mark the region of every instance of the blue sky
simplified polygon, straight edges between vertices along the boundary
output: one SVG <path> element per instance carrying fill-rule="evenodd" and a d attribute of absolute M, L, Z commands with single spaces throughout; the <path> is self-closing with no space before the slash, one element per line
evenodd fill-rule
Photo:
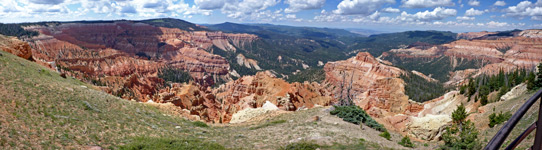
<path fill-rule="evenodd" d="M 442 30 L 458 32 L 477 31 L 488 31 L 520 29 L 542 28 L 542 0 L 504 0 L 500 1 L 494 0 L 165 0 L 161 1 L 155 0 L 0 0 L 0 23 L 48 21 L 93 20 L 131 19 L 135 20 L 166 17 L 177 18 L 200 24 L 211 24 L 227 22 L 244 23 L 267 23 L 298 26 L 306 26 L 340 28 L 357 28 L 384 31 L 429 30 Z"/>

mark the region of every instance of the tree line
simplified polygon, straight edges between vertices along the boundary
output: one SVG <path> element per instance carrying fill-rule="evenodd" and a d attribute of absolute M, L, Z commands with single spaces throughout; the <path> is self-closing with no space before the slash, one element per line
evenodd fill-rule
<path fill-rule="evenodd" d="M 482 75 L 475 78 L 470 78 L 467 84 L 460 86 L 460 94 L 463 94 L 469 97 L 469 102 L 473 96 L 476 103 L 479 99 L 482 105 L 489 104 L 488 95 L 493 92 L 498 91 L 497 97 L 498 99 L 509 91 L 515 86 L 525 82 L 527 83 L 527 88 L 530 90 L 534 90 L 539 89 L 542 85 L 542 72 L 536 72 L 530 71 L 524 68 L 521 68 L 511 72 L 507 72 L 507 73 L 502 70 L 500 70 L 498 74 L 494 75 Z M 542 70 L 542 65 L 538 65 L 538 70 Z"/>

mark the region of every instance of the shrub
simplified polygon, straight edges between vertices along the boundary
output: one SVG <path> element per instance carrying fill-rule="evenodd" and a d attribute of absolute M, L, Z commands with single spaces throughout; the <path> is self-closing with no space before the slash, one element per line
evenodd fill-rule
<path fill-rule="evenodd" d="M 287 145 L 286 147 L 280 149 L 283 150 L 314 150 L 320 148 L 321 148 L 321 146 L 317 144 L 306 142 L 300 142 L 296 143 L 292 143 Z"/>
<path fill-rule="evenodd" d="M 383 137 L 388 140 L 391 140 L 391 136 L 389 132 L 387 131 L 385 131 L 380 134 L 378 135 L 382 137 Z"/>
<path fill-rule="evenodd" d="M 406 136 L 402 138 L 400 142 L 397 143 L 405 147 L 409 147 L 413 148 L 414 146 L 414 144 L 413 144 L 408 136 Z"/>
<path fill-rule="evenodd" d="M 487 125 L 492 128 L 496 125 L 504 122 L 508 120 L 512 115 L 508 112 L 504 113 L 505 114 L 501 113 L 498 114 L 494 113 L 493 113 L 489 115 L 489 122 L 491 122 Z"/>
<path fill-rule="evenodd" d="M 193 125 L 199 127 L 207 127 L 209 126 L 205 123 L 200 121 L 199 121 L 192 122 Z"/>
<path fill-rule="evenodd" d="M 345 121 L 356 124 L 364 123 L 369 127 L 375 129 L 379 131 L 386 131 L 386 130 L 383 125 L 380 124 L 373 119 L 362 109 L 357 106 L 334 106 L 335 108 L 336 109 L 330 112 L 331 115 L 335 115 L 341 118 Z"/>

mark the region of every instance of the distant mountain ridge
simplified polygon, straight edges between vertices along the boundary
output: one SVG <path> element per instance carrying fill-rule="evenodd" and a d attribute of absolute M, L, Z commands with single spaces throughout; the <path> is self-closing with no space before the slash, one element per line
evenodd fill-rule
<path fill-rule="evenodd" d="M 245 33 L 254 34 L 262 37 L 263 38 L 271 38 L 278 35 L 295 37 L 300 38 L 328 38 L 351 37 L 360 37 L 360 35 L 351 32 L 343 29 L 326 28 L 308 27 L 298 27 L 282 25 L 264 24 L 240 24 L 228 22 L 219 24 L 207 25 L 210 29 L 218 30 L 226 32 Z"/>

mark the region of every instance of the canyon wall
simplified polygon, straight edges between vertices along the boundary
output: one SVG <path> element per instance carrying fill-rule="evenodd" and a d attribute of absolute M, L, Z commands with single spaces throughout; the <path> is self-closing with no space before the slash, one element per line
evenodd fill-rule
<path fill-rule="evenodd" d="M 231 50 L 237 47 L 244 47 L 259 38 L 255 35 L 245 34 L 233 34 L 214 31 L 186 31 L 175 28 L 156 27 L 146 24 L 127 21 L 119 21 L 111 23 L 71 23 L 43 26 L 27 26 L 26 29 L 40 32 L 40 35 L 28 40 L 32 48 L 33 58 L 38 62 L 85 81 L 89 81 L 98 85 L 107 92 L 129 99 L 136 99 L 140 101 L 150 100 L 156 92 L 164 86 L 165 81 L 157 77 L 159 69 L 167 67 L 187 71 L 201 86 L 210 86 L 219 80 L 231 80 L 228 74 L 230 68 L 227 60 L 217 55 L 209 53 L 211 47 L 217 47 L 223 50 Z"/>
<path fill-rule="evenodd" d="M 519 68 L 523 68 L 531 70 L 535 68 L 542 59 L 542 38 L 540 30 L 525 30 L 514 36 L 500 36 L 493 38 L 485 38 L 479 39 L 473 38 L 470 40 L 459 40 L 447 44 L 435 45 L 430 48 L 424 49 L 417 47 L 412 47 L 401 49 L 396 49 L 383 53 L 381 57 L 385 60 L 403 60 L 408 59 L 414 61 L 425 62 L 430 63 L 440 61 L 437 59 L 449 59 L 449 65 L 451 69 L 448 72 L 450 83 L 459 83 L 458 78 L 460 74 L 464 73 L 463 69 L 476 69 L 475 73 L 470 73 L 473 71 L 467 71 L 472 75 L 488 74 L 491 75 L 496 74 L 501 70 L 508 72 Z M 473 36 L 485 36 L 490 33 L 472 33 Z M 467 65 L 460 67 L 460 63 L 472 62 L 476 65 Z M 460 36 L 472 36 L 467 33 Z M 459 70 L 456 68 L 462 68 Z"/>

